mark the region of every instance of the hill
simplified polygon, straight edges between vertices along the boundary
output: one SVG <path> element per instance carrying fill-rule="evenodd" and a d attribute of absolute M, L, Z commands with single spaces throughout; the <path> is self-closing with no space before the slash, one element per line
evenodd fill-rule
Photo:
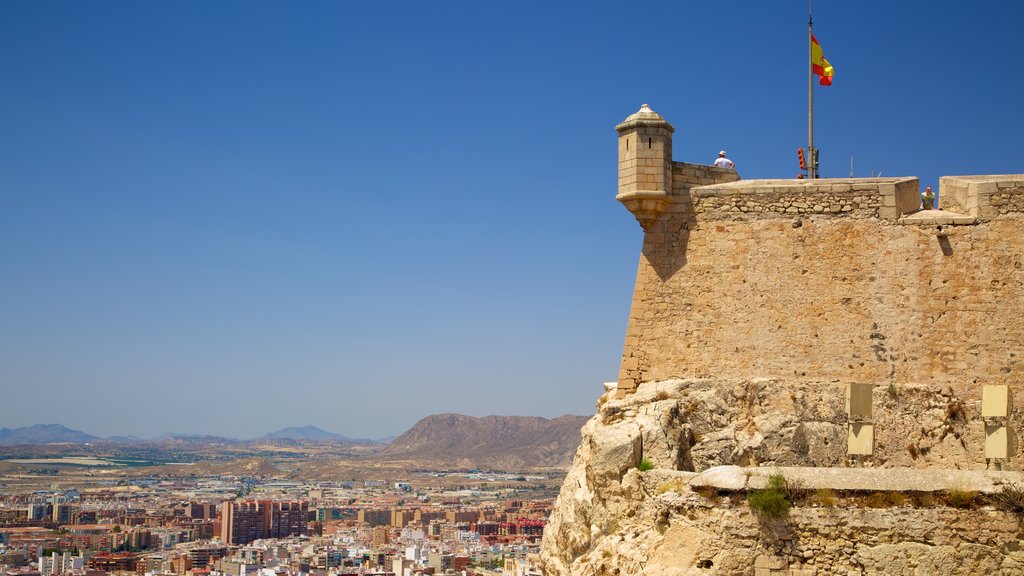
<path fill-rule="evenodd" d="M 265 435 L 258 440 L 288 440 L 322 442 L 350 443 L 365 444 L 375 444 L 379 441 L 357 438 L 352 438 L 342 435 L 326 431 L 315 426 L 308 425 L 300 427 L 292 426 Z"/>
<path fill-rule="evenodd" d="M 12 428 L 0 428 L 0 445 L 37 445 L 55 443 L 83 443 L 96 441 L 98 438 L 77 430 L 70 429 L 60 424 L 38 424 L 27 427 Z"/>
<path fill-rule="evenodd" d="M 587 419 L 581 416 L 566 415 L 553 419 L 518 416 L 489 416 L 480 418 L 456 414 L 440 414 L 426 417 L 396 439 L 384 450 L 374 455 L 374 460 L 391 461 L 415 461 L 425 464 L 461 467 L 481 467 L 503 469 L 566 467 L 570 464 L 580 440 L 580 429 Z"/>

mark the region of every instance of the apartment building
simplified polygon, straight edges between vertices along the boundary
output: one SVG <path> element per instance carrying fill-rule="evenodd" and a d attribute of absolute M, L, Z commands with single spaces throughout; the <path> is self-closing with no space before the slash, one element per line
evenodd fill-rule
<path fill-rule="evenodd" d="M 234 545 L 247 544 L 257 539 L 270 538 L 281 538 L 290 536 L 308 534 L 308 504 L 304 502 L 281 502 L 248 500 L 246 501 L 227 501 L 222 505 L 221 516 L 221 538 L 224 543 Z"/>

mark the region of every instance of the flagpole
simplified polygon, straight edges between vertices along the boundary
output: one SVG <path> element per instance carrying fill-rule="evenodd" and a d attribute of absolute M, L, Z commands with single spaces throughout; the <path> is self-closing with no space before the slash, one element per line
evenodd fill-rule
<path fill-rule="evenodd" d="M 809 17 L 808 26 L 808 43 L 809 47 L 808 60 L 809 64 L 808 87 L 808 156 L 807 160 L 808 166 L 808 177 L 812 179 L 817 177 L 817 172 L 814 160 L 815 156 L 813 141 L 813 31 L 812 0 L 808 0 Z"/>

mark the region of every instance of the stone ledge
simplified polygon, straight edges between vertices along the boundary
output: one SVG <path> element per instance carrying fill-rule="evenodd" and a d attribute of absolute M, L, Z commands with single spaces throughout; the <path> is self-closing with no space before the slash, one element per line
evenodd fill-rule
<path fill-rule="evenodd" d="M 709 185 L 698 187 L 693 191 L 696 196 L 711 196 L 732 195 L 738 193 L 753 195 L 774 192 L 813 193 L 850 193 L 857 192 L 878 194 L 882 192 L 895 192 L 897 185 L 917 182 L 917 177 L 896 177 L 892 178 L 859 178 L 803 179 L 756 179 Z"/>
<path fill-rule="evenodd" d="M 1016 484 L 1024 487 L 1024 473 L 1004 471 L 978 471 L 900 468 L 847 468 L 718 466 L 707 470 L 689 479 L 690 487 L 706 487 L 729 491 L 739 491 L 765 488 L 769 477 L 780 473 L 789 481 L 799 483 L 801 487 L 811 489 L 829 489 L 840 491 L 936 492 L 954 490 L 966 490 L 984 493 L 996 493 L 1003 485 Z"/>
<path fill-rule="evenodd" d="M 898 221 L 899 224 L 904 225 L 930 226 L 935 225 L 973 225 L 979 222 L 977 217 L 972 216 L 945 210 L 922 210 L 901 217 Z"/>

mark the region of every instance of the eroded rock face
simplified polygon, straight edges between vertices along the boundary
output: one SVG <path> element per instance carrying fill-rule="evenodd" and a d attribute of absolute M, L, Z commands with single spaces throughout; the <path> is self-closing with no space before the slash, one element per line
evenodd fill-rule
<path fill-rule="evenodd" d="M 547 576 L 605 574 L 949 574 L 1024 574 L 1024 522 L 1013 513 L 990 510 L 958 510 L 945 507 L 869 509 L 852 507 L 794 508 L 786 519 L 766 521 L 752 514 L 741 497 L 706 497 L 692 491 L 688 483 L 695 474 L 719 465 L 847 467 L 844 383 L 792 382 L 764 379 L 735 380 L 691 379 L 641 384 L 636 393 L 617 400 L 609 393 L 600 400 L 597 415 L 582 428 L 582 441 L 544 534 L 542 563 Z M 874 392 L 875 451 L 870 467 L 985 470 L 979 399 L 921 386 L 875 387 Z M 636 467 L 642 459 L 654 464 L 655 470 L 641 473 Z M 1023 429 L 1019 416 L 1009 422 L 1018 437 Z"/>

